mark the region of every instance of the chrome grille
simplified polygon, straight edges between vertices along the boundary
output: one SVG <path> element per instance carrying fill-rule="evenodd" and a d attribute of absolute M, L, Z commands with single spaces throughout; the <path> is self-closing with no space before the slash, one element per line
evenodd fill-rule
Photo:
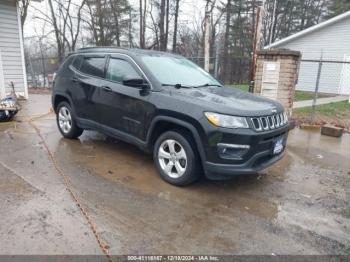
<path fill-rule="evenodd" d="M 271 115 L 270 116 L 254 117 L 250 118 L 251 122 L 253 126 L 256 131 L 262 131 L 273 130 L 286 125 L 288 121 L 287 117 L 284 112 L 279 114 Z"/>

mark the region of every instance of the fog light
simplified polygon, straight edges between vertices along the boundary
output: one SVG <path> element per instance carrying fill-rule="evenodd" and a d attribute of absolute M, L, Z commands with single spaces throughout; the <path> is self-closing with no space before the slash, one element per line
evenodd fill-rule
<path fill-rule="evenodd" d="M 217 146 L 219 155 L 221 158 L 230 159 L 241 159 L 243 155 L 247 153 L 250 147 L 249 145 L 233 144 L 218 143 Z"/>

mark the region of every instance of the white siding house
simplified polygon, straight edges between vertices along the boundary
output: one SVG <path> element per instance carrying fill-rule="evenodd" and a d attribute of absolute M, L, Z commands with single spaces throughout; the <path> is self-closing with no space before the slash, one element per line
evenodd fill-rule
<path fill-rule="evenodd" d="M 346 61 L 350 62 L 350 11 L 345 13 L 283 39 L 265 47 L 265 49 L 288 49 L 300 51 L 302 55 L 302 60 L 320 60 L 322 52 L 323 60 L 342 61 Z M 319 88 L 320 92 L 342 94 L 350 94 L 350 64 L 338 63 L 329 63 L 325 62 L 322 66 L 320 82 Z M 318 62 L 312 62 L 302 61 L 300 65 L 299 76 L 297 90 L 314 91 L 317 76 L 318 66 Z"/>
<path fill-rule="evenodd" d="M 0 0 L 0 98 L 11 92 L 11 82 L 14 84 L 15 90 L 18 95 L 28 98 L 25 64 L 24 57 L 23 42 L 21 30 L 20 16 L 18 11 L 17 0 Z"/>

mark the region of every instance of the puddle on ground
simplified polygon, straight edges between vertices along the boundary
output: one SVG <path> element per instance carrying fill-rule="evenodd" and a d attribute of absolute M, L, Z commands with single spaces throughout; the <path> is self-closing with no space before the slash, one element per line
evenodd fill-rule
<path fill-rule="evenodd" d="M 170 201 L 185 205 L 189 204 L 207 208 L 215 212 L 219 213 L 232 208 L 258 216 L 270 219 L 276 218 L 277 214 L 277 204 L 264 198 L 256 198 L 256 193 L 270 183 L 265 178 L 270 175 L 263 174 L 239 176 L 227 181 L 210 181 L 203 178 L 192 186 L 184 188 L 175 187 L 168 184 L 160 178 L 154 166 L 152 158 L 150 155 L 144 153 L 136 147 L 95 132 L 90 131 L 84 133 L 80 140 L 72 140 L 60 139 L 56 151 L 56 156 L 66 168 L 70 165 L 76 165 L 85 169 L 89 169 L 90 173 L 95 175 L 100 176 L 109 181 L 144 194 L 152 195 Z M 287 166 L 288 160 L 282 165 Z"/>
<path fill-rule="evenodd" d="M 325 168 L 333 168 L 337 169 L 341 168 L 346 169 L 350 171 L 350 163 L 349 159 L 350 145 L 350 134 L 344 134 L 341 138 L 337 138 L 321 135 L 319 131 L 308 131 L 300 129 L 296 129 L 291 132 L 288 144 L 288 148 L 297 155 L 303 158 L 307 163 L 311 163 L 316 164 Z"/>

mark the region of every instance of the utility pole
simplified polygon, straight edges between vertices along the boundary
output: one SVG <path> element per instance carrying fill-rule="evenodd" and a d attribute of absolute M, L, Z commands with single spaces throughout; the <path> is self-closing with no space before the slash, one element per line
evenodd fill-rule
<path fill-rule="evenodd" d="M 314 94 L 313 102 L 312 103 L 311 118 L 311 122 L 313 125 L 315 121 L 314 120 L 316 111 L 316 107 L 318 94 L 320 82 L 321 73 L 322 69 L 323 62 L 323 50 L 321 50 L 321 55 L 318 66 L 318 69 L 316 83 Z"/>
<path fill-rule="evenodd" d="M 143 11 L 142 0 L 139 1 L 140 23 L 139 22 L 140 29 L 140 33 L 139 31 L 140 36 L 138 37 L 140 37 L 139 44 L 141 49 L 144 48 L 144 44 L 143 29 L 144 26 L 143 21 L 144 21 L 143 16 Z M 130 31 L 131 24 L 131 17 L 130 17 L 129 33 L 131 30 Z M 129 15 L 131 16 L 131 12 L 131 8 L 130 7 Z M 146 8 L 145 6 L 144 8 Z M 130 33 L 129 34 L 130 36 Z"/>
<path fill-rule="evenodd" d="M 0 79 L 0 99 L 4 98 L 6 94 L 5 90 L 5 86 L 4 83 L 5 83 L 2 72 L 3 70 L 2 62 L 0 59 L 0 72 L 1 70 Z M 1 56 L 1 49 L 0 51 L 0 58 Z"/>
<path fill-rule="evenodd" d="M 31 73 L 32 79 L 32 83 L 33 87 L 37 88 L 37 82 L 36 77 L 34 72 L 32 63 L 31 58 L 29 53 L 28 56 L 28 61 Z"/>
<path fill-rule="evenodd" d="M 128 31 L 129 47 L 131 48 L 133 47 L 132 38 L 132 13 L 130 8 L 129 13 L 129 22 Z M 141 39 L 142 39 L 140 35 L 140 48 L 141 46 Z M 144 43 L 143 41 L 143 45 L 144 47 Z M 140 32 L 141 34 L 141 29 Z"/>
<path fill-rule="evenodd" d="M 274 26 L 276 13 L 276 7 L 277 3 L 275 2 L 278 0 L 274 0 L 273 11 L 271 25 L 270 33 L 269 38 L 269 44 L 271 44 L 273 39 Z"/>
<path fill-rule="evenodd" d="M 219 57 L 220 45 L 220 41 L 217 40 L 215 46 L 216 44 L 215 48 L 216 46 L 215 51 L 215 60 L 214 75 L 217 79 L 218 78 L 219 62 Z"/>
<path fill-rule="evenodd" d="M 264 10 L 265 0 L 263 0 L 262 5 L 260 6 L 258 6 L 256 18 L 256 23 L 254 36 L 253 51 L 252 57 L 251 74 L 251 82 L 249 88 L 249 92 L 253 92 L 254 86 L 255 74 L 256 68 L 256 64 L 257 52 L 260 48 L 260 38 L 261 34 L 262 18 L 264 14 Z"/>
<path fill-rule="evenodd" d="M 219 74 L 219 56 L 222 45 L 221 47 L 221 37 L 217 37 L 219 38 L 216 38 L 214 43 L 215 47 L 215 53 L 214 70 L 214 74 L 215 78 L 218 78 Z M 219 22 L 219 24 L 218 35 L 221 36 L 221 26 Z"/>
<path fill-rule="evenodd" d="M 208 72 L 209 72 L 209 68 L 210 60 L 209 62 L 210 48 L 209 36 L 210 32 L 210 15 L 209 6 L 209 2 L 208 0 L 205 11 L 204 30 L 204 69 Z"/>

